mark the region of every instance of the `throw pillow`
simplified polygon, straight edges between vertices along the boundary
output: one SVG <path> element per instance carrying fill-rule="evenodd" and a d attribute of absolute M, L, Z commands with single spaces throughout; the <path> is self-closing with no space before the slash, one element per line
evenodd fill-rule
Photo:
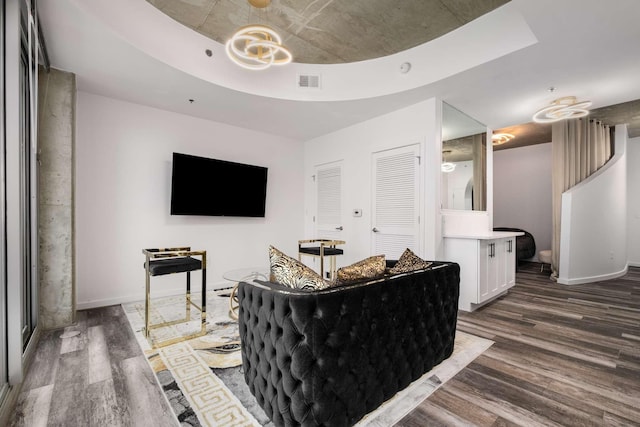
<path fill-rule="evenodd" d="M 323 280 L 321 276 L 311 269 L 297 260 L 286 255 L 271 245 L 269 248 L 270 272 L 270 280 L 295 289 L 316 290 L 324 289 L 328 287 L 328 283 Z"/>
<path fill-rule="evenodd" d="M 338 269 L 336 275 L 336 280 L 335 285 L 341 285 L 365 279 L 375 279 L 383 276 L 385 271 L 386 264 L 384 255 L 379 255 L 375 256 L 372 256 L 348 266 Z"/>
<path fill-rule="evenodd" d="M 389 269 L 389 274 L 396 274 L 408 272 L 416 270 L 423 269 L 430 267 L 433 263 L 424 260 L 419 257 L 413 252 L 408 248 L 403 252 L 403 253 L 397 262 L 393 267 Z"/>

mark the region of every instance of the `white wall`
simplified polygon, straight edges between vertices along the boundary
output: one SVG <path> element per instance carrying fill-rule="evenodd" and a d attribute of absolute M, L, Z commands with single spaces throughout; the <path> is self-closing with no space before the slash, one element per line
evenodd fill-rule
<path fill-rule="evenodd" d="M 305 238 L 315 238 L 315 230 L 313 220 L 315 205 L 314 199 L 315 191 L 312 177 L 315 166 L 336 161 L 342 161 L 343 169 L 343 226 L 342 239 L 346 241 L 344 257 L 338 257 L 338 266 L 349 264 L 371 255 L 372 223 L 371 211 L 372 167 L 372 153 L 393 148 L 415 144 L 420 144 L 423 170 L 422 187 L 421 225 L 424 238 L 422 246 L 422 256 L 432 259 L 438 258 L 441 253 L 440 180 L 441 145 L 440 136 L 440 120 L 441 113 L 440 102 L 434 98 L 417 104 L 306 142 L 305 147 L 305 210 L 304 214 Z M 356 208 L 362 209 L 362 217 L 352 217 L 352 210 Z"/>
<path fill-rule="evenodd" d="M 494 227 L 512 227 L 524 229 L 533 235 L 536 245 L 536 257 L 540 250 L 551 249 L 552 233 L 552 169 L 551 143 L 534 145 L 497 151 L 493 152 L 494 166 L 494 214 L 493 223 Z"/>
<path fill-rule="evenodd" d="M 580 284 L 615 278 L 626 274 L 628 264 L 627 245 L 627 132 L 626 125 L 617 125 L 615 131 L 615 154 L 604 166 L 585 180 L 563 193 L 562 203 L 560 257 L 558 283 L 567 284 Z"/>
<path fill-rule="evenodd" d="M 262 265 L 268 266 L 268 245 L 273 244 L 289 252 L 297 250 L 297 241 L 303 234 L 303 146 L 301 142 L 116 100 L 78 91 L 77 102 L 76 182 L 76 216 L 77 288 L 76 297 L 78 309 L 143 299 L 144 292 L 143 248 L 183 246 L 206 250 L 208 258 L 207 280 L 210 287 L 223 285 L 222 273 L 228 270 Z M 170 188 L 172 155 L 173 151 L 269 167 L 265 218 L 187 217 L 170 215 Z M 154 295 L 184 292 L 184 275 L 153 277 L 152 284 Z M 235 185 L 231 182 L 201 183 L 202 197 L 215 197 L 217 185 Z M 201 275 L 193 272 L 192 282 L 197 289 Z"/>
<path fill-rule="evenodd" d="M 443 209 L 456 209 L 460 210 L 471 209 L 472 201 L 471 192 L 467 192 L 470 182 L 473 177 L 473 161 L 463 161 L 459 162 L 453 162 L 456 168 L 450 172 L 442 174 L 442 181 Z"/>
<path fill-rule="evenodd" d="M 629 265 L 640 267 L 640 170 L 640 137 L 629 139 L 627 147 L 628 177 L 627 183 L 628 195 L 628 251 Z"/>

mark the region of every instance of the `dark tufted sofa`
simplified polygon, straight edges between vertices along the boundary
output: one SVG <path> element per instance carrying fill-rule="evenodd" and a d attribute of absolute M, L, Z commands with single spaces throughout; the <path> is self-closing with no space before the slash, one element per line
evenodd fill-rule
<path fill-rule="evenodd" d="M 458 264 L 436 262 L 430 268 L 371 281 L 318 291 L 296 290 L 271 282 L 240 283 L 238 288 L 240 333 L 244 376 L 252 394 L 276 426 L 350 426 L 452 354 L 456 327 L 460 269 Z"/>

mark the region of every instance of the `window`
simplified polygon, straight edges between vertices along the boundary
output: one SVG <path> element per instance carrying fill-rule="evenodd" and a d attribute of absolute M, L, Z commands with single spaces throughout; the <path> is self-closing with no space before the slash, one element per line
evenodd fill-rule
<path fill-rule="evenodd" d="M 22 336 L 23 350 L 25 349 L 36 327 L 38 311 L 37 300 L 37 250 L 38 246 L 37 237 L 37 167 L 36 158 L 37 144 L 36 136 L 37 122 L 36 118 L 37 92 L 37 62 L 38 54 L 35 33 L 36 29 L 33 20 L 28 19 L 30 4 L 24 1 L 21 5 L 21 27 L 20 72 L 20 107 L 19 149 L 20 163 L 20 237 L 23 250 L 22 257 L 22 280 L 21 289 L 22 311 Z"/>
<path fill-rule="evenodd" d="M 0 235 L 1 239 L 0 244 L 0 405 L 3 401 L 9 388 L 8 379 L 8 356 L 7 333 L 7 325 L 6 252 L 6 221 L 5 198 L 6 189 L 5 168 L 5 142 L 6 138 L 5 127 L 5 122 L 6 118 L 4 108 L 1 108 L 2 113 L 0 119 Z M 2 52 L 0 59 L 0 99 L 1 105 L 5 106 L 5 78 L 4 74 L 5 48 L 5 2 L 0 3 L 0 49 Z"/>

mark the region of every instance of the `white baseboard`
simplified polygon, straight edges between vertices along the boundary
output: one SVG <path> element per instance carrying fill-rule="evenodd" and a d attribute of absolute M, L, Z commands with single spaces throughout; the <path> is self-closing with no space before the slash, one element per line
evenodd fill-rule
<path fill-rule="evenodd" d="M 125 304 L 139 301 L 143 301 L 145 298 L 144 292 L 139 294 L 137 294 L 97 300 L 83 301 L 78 301 L 76 304 L 76 310 L 83 310 L 121 304 Z M 184 295 L 185 291 L 184 285 L 182 286 L 166 290 L 153 292 L 153 298 L 158 298 L 174 296 Z M 207 283 L 207 291 L 223 289 L 228 288 L 234 285 L 232 282 L 226 281 L 222 281 L 211 284 Z M 192 293 L 198 293 L 193 288 L 192 289 Z"/>
<path fill-rule="evenodd" d="M 627 274 L 628 270 L 628 264 L 624 269 L 618 272 L 603 275 L 586 277 L 568 279 L 560 276 L 557 280 L 557 283 L 567 285 L 575 285 L 591 283 L 609 280 L 621 277 Z"/>

